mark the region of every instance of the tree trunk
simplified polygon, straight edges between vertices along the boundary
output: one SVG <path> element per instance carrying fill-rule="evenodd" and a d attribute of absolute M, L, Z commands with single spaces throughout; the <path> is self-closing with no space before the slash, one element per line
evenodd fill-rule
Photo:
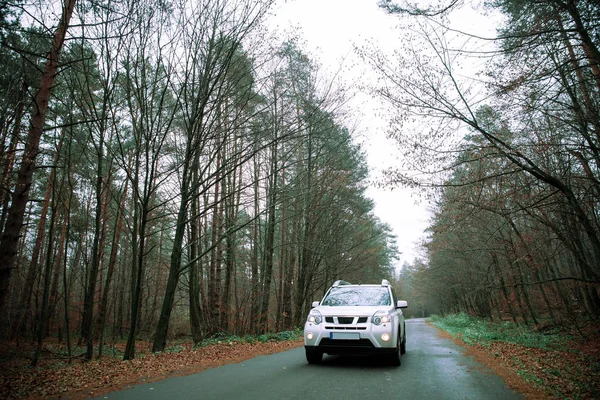
<path fill-rule="evenodd" d="M 199 200 L 197 192 L 191 202 L 190 223 L 190 233 L 189 256 L 191 263 L 189 267 L 189 297 L 190 319 L 192 338 L 193 342 L 198 344 L 202 339 L 202 333 L 200 321 L 199 292 L 198 265 L 201 261 L 197 260 L 200 240 L 199 238 L 198 205 Z M 194 183 L 197 184 L 198 180 L 198 176 L 197 171 L 194 171 Z"/>
<path fill-rule="evenodd" d="M 17 311 L 17 322 L 13 334 L 13 338 L 24 334 L 27 317 L 30 310 L 29 308 L 33 292 L 31 289 L 41 268 L 39 264 L 40 253 L 42 249 L 46 235 L 46 229 L 47 215 L 50 203 L 50 199 L 52 191 L 52 182 L 54 178 L 55 170 L 53 169 L 48 180 L 40 213 L 40 217 L 37 229 L 36 238 L 32 252 L 31 258 L 22 290 L 21 297 Z"/>
<path fill-rule="evenodd" d="M 49 310 L 48 318 L 50 322 L 54 317 L 57 305 L 59 301 L 59 291 L 60 273 L 62 269 L 63 260 L 65 252 L 65 246 L 67 231 L 67 216 L 64 214 L 59 240 L 57 244 L 57 253 L 54 262 L 54 269 L 50 294 L 49 302 L 48 306 Z"/>
<path fill-rule="evenodd" d="M 277 191 L 278 173 L 277 175 L 278 155 L 277 148 L 279 147 L 275 136 L 272 147 L 270 176 L 268 213 L 262 266 L 264 271 L 263 276 L 263 289 L 259 328 L 263 331 L 268 331 L 269 327 L 268 315 L 271 289 L 271 284 L 273 271 L 275 228 L 275 215 L 277 196 Z"/>
<path fill-rule="evenodd" d="M 36 160 L 39 150 L 40 141 L 45 122 L 48 105 L 51 93 L 58 71 L 58 64 L 61 53 L 76 0 L 65 0 L 60 22 L 54 34 L 51 49 L 47 57 L 47 62 L 40 83 L 40 88 L 34 99 L 35 105 L 31 119 L 30 125 L 15 189 L 12 196 L 12 200 L 5 228 L 0 239 L 0 314 L 3 310 L 9 290 L 11 271 L 16 268 L 15 261 L 20 233 L 29 196 Z"/>
<path fill-rule="evenodd" d="M 258 332 L 257 325 L 259 313 L 259 300 L 260 296 L 259 285 L 259 272 L 258 265 L 260 238 L 260 218 L 258 218 L 260 211 L 260 204 L 259 200 L 260 196 L 259 177 L 259 165 L 257 152 L 255 150 L 255 156 L 253 157 L 254 165 L 254 190 L 253 194 L 254 200 L 254 212 L 255 218 L 253 223 L 252 252 L 250 261 L 251 267 L 251 276 L 250 283 L 251 287 L 250 316 L 250 324 L 249 328 L 251 332 L 256 333 Z"/>
<path fill-rule="evenodd" d="M 98 154 L 98 159 L 96 183 L 96 202 L 94 226 L 94 234 L 92 246 L 91 263 L 86 288 L 84 300 L 81 333 L 82 339 L 86 341 L 86 350 L 85 360 L 91 360 L 93 356 L 93 347 L 94 335 L 93 328 L 95 299 L 98 274 L 100 267 L 101 254 L 100 253 L 100 246 L 103 227 L 102 213 L 103 207 L 103 198 L 102 194 L 104 185 L 103 180 L 103 140 L 101 136 Z"/>
<path fill-rule="evenodd" d="M 135 358 L 135 347 L 136 333 L 138 326 L 138 320 L 140 313 L 142 287 L 143 285 L 144 267 L 146 247 L 146 231 L 148 220 L 148 204 L 142 204 L 141 221 L 138 233 L 139 233 L 139 246 L 137 250 L 137 258 L 134 265 L 135 274 L 133 274 L 134 280 L 131 305 L 131 313 L 130 328 L 126 347 L 124 355 L 124 360 L 131 360 Z"/>
<path fill-rule="evenodd" d="M 198 170 L 199 158 L 199 154 L 192 155 L 193 153 L 192 148 L 194 143 L 188 138 L 186 149 L 186 159 L 183 166 L 182 178 L 180 186 L 181 190 L 181 199 L 178 212 L 177 221 L 171 254 L 170 261 L 169 273 L 161 310 L 154 337 L 152 350 L 154 353 L 163 351 L 166 345 L 169 323 L 178 283 L 181 272 L 181 265 L 183 250 L 183 241 L 186 228 L 187 213 L 189 202 L 190 171 Z"/>
<path fill-rule="evenodd" d="M 57 209 L 56 204 L 56 191 L 53 191 L 52 211 L 48 235 L 49 239 L 48 241 L 47 252 L 43 277 L 44 282 L 42 290 L 42 304 L 40 309 L 37 334 L 37 344 L 35 353 L 31 365 L 33 367 L 37 366 L 41 353 L 43 345 L 43 341 L 46 335 L 49 307 L 48 307 L 50 292 L 52 259 L 51 255 L 54 247 L 54 228 L 56 224 Z M 55 182 L 48 186 L 54 187 Z"/>
<path fill-rule="evenodd" d="M 219 302 L 220 298 L 219 292 L 221 273 L 219 246 L 217 246 L 217 241 L 220 241 L 219 232 L 221 223 L 220 220 L 220 191 L 221 187 L 220 182 L 221 156 L 221 152 L 219 151 L 216 168 L 217 172 L 215 175 L 215 187 L 211 231 L 211 246 L 208 289 L 209 307 L 209 336 L 220 330 L 219 324 L 220 308 Z"/>
<path fill-rule="evenodd" d="M 6 218 L 10 199 L 10 193 L 9 189 L 11 182 L 11 178 L 14 166 L 15 155 L 17 144 L 19 141 L 21 123 L 24 112 L 24 98 L 28 88 L 27 84 L 24 82 L 21 90 L 19 93 L 19 97 L 14 119 L 14 125 L 9 145 L 8 151 L 3 154 L 4 158 L 4 165 L 2 172 L 0 183 L 0 203 L 2 206 L 2 210 L 0 216 L 0 231 L 4 228 Z"/>
<path fill-rule="evenodd" d="M 518 320 L 517 320 L 515 311 L 506 286 L 505 282 L 504 277 L 500 268 L 496 255 L 492 254 L 492 261 L 498 278 L 502 293 L 509 309 L 512 319 L 515 324 L 518 324 Z"/>
<path fill-rule="evenodd" d="M 128 180 L 126 180 L 119 206 L 117 209 L 117 221 L 114 232 L 111 252 L 108 267 L 106 279 L 101 299 L 97 317 L 96 324 L 99 335 L 99 339 L 98 358 L 102 357 L 104 341 L 104 332 L 110 286 L 116 265 L 120 239 L 123 225 L 123 214 L 124 214 L 128 188 Z"/>

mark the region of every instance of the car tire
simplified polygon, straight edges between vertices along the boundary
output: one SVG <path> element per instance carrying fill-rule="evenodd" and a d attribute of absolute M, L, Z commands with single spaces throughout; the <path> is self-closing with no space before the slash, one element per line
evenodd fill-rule
<path fill-rule="evenodd" d="M 401 354 L 405 354 L 406 352 L 406 334 L 404 330 L 404 333 L 402 341 L 400 347 Z"/>
<path fill-rule="evenodd" d="M 397 344 L 394 353 L 390 355 L 389 361 L 392 366 L 400 366 L 401 364 L 401 345 L 400 336 L 398 333 Z"/>
<path fill-rule="evenodd" d="M 320 364 L 322 360 L 323 354 L 323 353 L 315 349 L 313 349 L 305 348 L 307 362 L 310 364 Z"/>

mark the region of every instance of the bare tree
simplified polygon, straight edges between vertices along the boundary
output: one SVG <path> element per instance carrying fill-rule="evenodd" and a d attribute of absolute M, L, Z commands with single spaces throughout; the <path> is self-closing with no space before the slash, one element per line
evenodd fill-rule
<path fill-rule="evenodd" d="M 216 127 L 220 92 L 226 83 L 224 78 L 231 67 L 233 57 L 243 40 L 262 17 L 268 6 L 268 2 L 231 4 L 224 1 L 199 3 L 197 11 L 193 12 L 193 20 L 189 20 L 185 13 L 181 13 L 181 24 L 186 28 L 183 32 L 184 46 L 185 50 L 183 62 L 184 70 L 183 80 L 178 85 L 181 92 L 181 100 L 184 104 L 183 113 L 183 150 L 179 167 L 181 171 L 179 190 L 179 205 L 168 280 L 160 316 L 154 338 L 153 351 L 162 351 L 165 347 L 170 316 L 180 275 L 187 266 L 182 264 L 184 237 L 187 224 L 187 210 L 195 190 L 191 185 L 194 170 L 200 170 L 202 174 L 209 170 L 210 163 L 200 164 L 202 152 L 217 138 L 217 149 L 224 143 L 210 131 Z M 221 152 L 213 150 L 209 159 L 216 159 Z M 214 185 L 221 185 L 218 178 Z M 217 173 L 216 177 L 222 176 Z"/>
<path fill-rule="evenodd" d="M 413 24 L 410 39 L 392 58 L 377 52 L 364 53 L 384 82 L 375 92 L 389 103 L 392 120 L 390 132 L 404 150 L 406 166 L 389 171 L 389 183 L 439 188 L 460 193 L 459 202 L 471 201 L 475 210 L 482 209 L 492 220 L 501 214 L 500 223 L 510 227 L 500 239 L 510 251 L 502 253 L 482 248 L 486 267 L 508 262 L 511 277 L 498 275 L 502 289 L 512 288 L 522 318 L 536 319 L 528 288 L 535 284 L 534 252 L 524 238 L 523 230 L 542 223 L 561 244 L 561 250 L 571 254 L 556 253 L 555 259 L 567 259 L 576 272 L 563 278 L 599 283 L 600 229 L 595 216 L 597 204 L 592 199 L 598 188 L 598 141 L 596 93 L 598 60 L 596 47 L 590 40 L 590 33 L 596 30 L 598 8 L 590 2 L 563 2 L 529 3 L 514 7 L 516 2 L 503 1 L 494 3 L 510 22 L 499 29 L 499 36 L 491 39 L 461 35 L 462 42 L 456 41 L 457 33 L 447 26 L 445 15 L 402 5 L 392 7 L 390 1 L 383 4 L 388 11 L 402 15 L 401 20 Z M 581 296 L 595 315 L 600 309 L 597 287 L 582 287 Z M 487 59 L 487 75 L 476 75 L 464 65 L 481 64 Z M 463 307 L 476 308 L 466 291 L 457 295 Z M 527 195 L 511 185 L 527 184 Z M 442 207 L 448 206 L 447 199 L 443 199 Z M 450 9 L 458 4 L 448 2 Z M 483 43 L 495 44 L 484 48 Z M 465 190 L 451 189 L 465 186 Z M 479 46 L 468 46 L 475 41 Z"/>

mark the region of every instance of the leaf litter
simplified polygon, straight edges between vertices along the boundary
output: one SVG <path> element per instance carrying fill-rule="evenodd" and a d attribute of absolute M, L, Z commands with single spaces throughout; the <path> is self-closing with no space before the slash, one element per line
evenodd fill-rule
<path fill-rule="evenodd" d="M 42 399 L 55 398 L 77 400 L 98 396 L 136 384 L 151 382 L 174 376 L 190 375 L 206 369 L 243 361 L 261 355 L 272 354 L 304 345 L 301 340 L 257 342 L 252 343 L 228 342 L 211 344 L 203 347 L 195 347 L 190 343 L 183 343 L 176 346 L 176 351 L 170 351 L 154 354 L 150 352 L 150 342 L 138 341 L 136 345 L 136 354 L 141 354 L 135 360 L 122 361 L 121 357 L 106 356 L 86 362 L 80 357 L 74 358 L 71 364 L 67 363 L 66 357 L 58 356 L 56 350 L 56 344 L 45 346 L 44 358 L 37 368 L 30 367 L 29 352 L 22 343 L 18 349 L 14 342 L 0 342 L 0 392 L 3 399 Z"/>

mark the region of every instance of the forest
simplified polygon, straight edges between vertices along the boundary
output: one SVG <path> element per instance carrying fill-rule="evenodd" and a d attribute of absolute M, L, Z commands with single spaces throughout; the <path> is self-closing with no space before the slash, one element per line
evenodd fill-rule
<path fill-rule="evenodd" d="M 500 23 L 495 37 L 472 36 L 452 28 L 448 15 L 463 2 L 455 1 L 442 2 L 443 7 L 417 8 L 388 0 L 381 2 L 386 11 L 413 23 L 402 50 L 389 57 L 373 51 L 364 51 L 364 57 L 386 80 L 376 91 L 396 115 L 390 133 L 406 151 L 405 164 L 387 171 L 388 183 L 423 188 L 432 193 L 432 218 L 422 258 L 406 264 L 400 274 L 400 285 L 416 307 L 416 314 L 464 312 L 497 321 L 509 321 L 539 329 L 562 325 L 580 329 L 600 318 L 600 6 L 594 1 L 555 0 L 540 2 L 500 0 L 485 2 L 490 20 Z"/>
<path fill-rule="evenodd" d="M 135 359 L 136 340 L 150 340 L 153 352 L 162 352 L 170 339 L 188 337 L 195 343 L 219 333 L 242 335 L 289 330 L 301 326 L 310 306 L 336 278 L 358 283 L 393 279 L 401 297 L 409 301 L 408 317 L 460 312 L 539 327 L 566 324 L 579 327 L 600 316 L 600 6 L 592 0 L 553 0 L 542 2 L 491 0 L 479 5 L 500 20 L 496 37 L 480 37 L 452 28 L 449 17 L 464 1 L 431 2 L 442 6 L 416 7 L 410 2 L 380 0 L 379 8 L 397 18 L 401 30 L 397 51 L 390 55 L 373 47 L 357 49 L 357 53 L 379 78 L 369 92 L 388 108 L 389 134 L 403 154 L 399 165 L 386 171 L 383 181 L 388 187 L 409 187 L 421 192 L 431 202 L 432 218 L 418 258 L 395 270 L 399 252 L 392 229 L 374 214 L 374 201 L 367 196 L 369 167 L 346 112 L 349 93 L 322 72 L 294 37 L 274 37 L 264 25 L 272 0 L 198 0 L 48 1 L 8 0 L 0 7 L 0 231 L 0 338 L 37 344 L 31 365 L 38 363 L 46 338 L 86 348 L 85 359 L 101 357 L 106 345 L 126 340 L 125 360 Z"/>
<path fill-rule="evenodd" d="M 36 364 L 46 337 L 87 348 L 85 359 L 101 356 L 105 345 L 126 339 L 125 359 L 135 359 L 135 343 L 140 337 L 153 342 L 152 351 L 162 352 L 168 340 L 188 335 L 195 343 L 221 332 L 239 335 L 288 330 L 301 325 L 314 295 L 320 296 L 338 275 L 360 282 L 389 276 L 397 250 L 391 230 L 372 213 L 373 203 L 365 194 L 368 171 L 364 153 L 343 122 L 344 93 L 319 75 L 318 66 L 292 40 L 270 41 L 262 23 L 271 5 L 269 1 L 223 0 L 163 2 L 154 0 L 106 2 L 67 0 L 59 8 L 56 2 L 3 2 L 1 18 L 1 128 L 0 295 L 2 337 L 38 344 L 32 365 Z"/>

